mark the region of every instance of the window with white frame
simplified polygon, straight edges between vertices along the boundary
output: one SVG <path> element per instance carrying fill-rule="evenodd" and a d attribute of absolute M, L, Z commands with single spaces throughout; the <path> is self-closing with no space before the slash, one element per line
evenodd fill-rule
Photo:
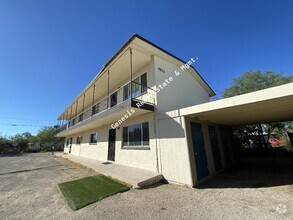
<path fill-rule="evenodd" d="M 78 136 L 76 140 L 76 144 L 79 145 L 81 144 L 82 140 L 82 136 Z"/>
<path fill-rule="evenodd" d="M 91 134 L 90 135 L 90 144 L 96 144 L 98 139 L 98 134 L 97 133 L 93 133 Z"/>
<path fill-rule="evenodd" d="M 147 122 L 143 123 L 141 123 L 123 127 L 123 143 L 122 147 L 128 146 L 131 147 L 144 147 L 149 146 L 149 123 Z"/>

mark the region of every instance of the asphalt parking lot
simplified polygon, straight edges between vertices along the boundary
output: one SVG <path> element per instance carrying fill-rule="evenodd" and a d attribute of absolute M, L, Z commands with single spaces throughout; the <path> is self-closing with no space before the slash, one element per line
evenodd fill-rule
<path fill-rule="evenodd" d="M 115 195 L 76 211 L 72 211 L 65 202 L 57 187 L 58 183 L 96 174 L 95 172 L 62 159 L 54 157 L 48 153 L 37 153 L 11 157 L 0 156 L 0 217 L 5 220 L 12 219 L 293 219 L 293 182 L 280 180 L 266 184 L 264 179 L 260 177 L 257 170 L 253 173 L 245 171 L 241 168 L 224 172 L 201 186 L 197 188 L 168 184 L 160 184 L 146 189 L 138 190 L 132 189 L 124 193 Z M 254 182 L 247 178 L 237 178 L 239 174 L 250 175 L 256 178 Z M 287 174 L 281 173 L 273 179 L 280 178 Z"/>

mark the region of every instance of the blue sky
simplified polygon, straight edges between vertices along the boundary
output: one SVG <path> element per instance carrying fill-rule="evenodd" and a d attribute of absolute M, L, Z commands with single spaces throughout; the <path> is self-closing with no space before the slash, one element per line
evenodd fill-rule
<path fill-rule="evenodd" d="M 225 0 L 161 1 L 153 0 L 143 1 L 135 0 L 131 1 L 55 0 L 0 0 L 0 134 L 12 135 L 16 133 L 28 131 L 35 134 L 41 126 L 56 124 L 56 118 L 100 70 L 102 66 L 123 44 L 133 33 L 137 33 L 184 60 L 188 60 L 192 57 L 198 57 L 195 67 L 209 84 L 217 93 L 221 92 L 230 85 L 232 78 L 239 76 L 244 72 L 250 70 L 272 70 L 278 72 L 284 71 L 289 76 L 293 71 L 292 59 L 293 55 L 293 1 L 265 0 Z M 15 124 L 24 126 L 12 126 L 8 124 Z"/>

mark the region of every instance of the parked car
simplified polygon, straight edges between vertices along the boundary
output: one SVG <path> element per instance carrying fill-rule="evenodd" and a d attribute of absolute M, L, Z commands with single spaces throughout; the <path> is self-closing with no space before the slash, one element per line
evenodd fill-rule
<path fill-rule="evenodd" d="M 272 147 L 278 147 L 282 142 L 282 141 L 276 138 L 272 137 L 269 138 L 269 143 L 270 143 Z"/>

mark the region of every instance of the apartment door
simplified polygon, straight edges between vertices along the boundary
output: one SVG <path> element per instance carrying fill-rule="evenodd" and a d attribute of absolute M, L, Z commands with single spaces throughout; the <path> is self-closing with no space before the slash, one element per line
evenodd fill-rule
<path fill-rule="evenodd" d="M 110 129 L 109 132 L 108 147 L 108 160 L 111 161 L 115 161 L 115 150 L 116 134 L 116 129 Z"/>
<path fill-rule="evenodd" d="M 217 137 L 216 127 L 214 126 L 210 126 L 209 124 L 208 128 L 209 132 L 209 136 L 212 150 L 213 158 L 214 162 L 215 170 L 218 171 L 222 169 L 221 155 L 220 154 L 219 145 Z"/>
<path fill-rule="evenodd" d="M 193 146 L 195 158 L 195 162 L 197 175 L 197 179 L 198 181 L 209 175 L 208 165 L 207 160 L 205 146 L 202 128 L 202 125 L 198 123 L 195 123 L 191 122 L 191 130 Z"/>
<path fill-rule="evenodd" d="M 71 153 L 72 143 L 72 138 L 70 138 L 69 141 L 69 153 Z"/>

